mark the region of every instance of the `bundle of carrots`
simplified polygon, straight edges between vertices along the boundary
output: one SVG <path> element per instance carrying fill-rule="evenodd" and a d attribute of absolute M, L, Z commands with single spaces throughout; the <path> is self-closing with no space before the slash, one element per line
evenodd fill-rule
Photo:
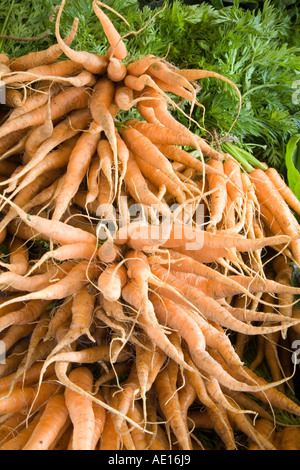
<path fill-rule="evenodd" d="M 59 29 L 64 0 L 56 18 L 56 45 L 15 59 L 0 55 L 1 79 L 6 86 L 8 112 L 0 125 L 1 242 L 8 250 L 1 262 L 0 340 L 7 357 L 0 366 L 0 450 L 199 450 L 207 448 L 198 430 L 213 430 L 218 449 L 300 450 L 299 428 L 295 425 L 281 425 L 277 412 L 287 412 L 292 420 L 300 416 L 300 407 L 295 396 L 288 396 L 296 366 L 290 357 L 285 369 L 278 356 L 283 340 L 287 351 L 300 334 L 300 315 L 294 299 L 300 289 L 291 285 L 292 262 L 300 267 L 300 228 L 294 212 L 300 214 L 300 203 L 274 169 L 255 169 L 249 175 L 231 155 L 220 151 L 172 117 L 171 106 L 182 112 L 174 95 L 201 107 L 197 101 L 198 79 L 211 76 L 229 81 L 208 70 L 180 70 L 164 59 L 150 55 L 126 64 L 127 46 L 104 11 L 105 4 L 94 0 L 93 7 L 110 45 L 106 56 L 70 48 L 77 30 L 77 17 L 69 34 L 62 40 Z M 257 339 L 256 358 L 247 366 L 243 360 L 245 347 L 252 338 Z M 37 259 L 31 259 L 31 244 L 41 242 L 49 248 Z M 254 371 L 265 360 L 273 376 L 271 382 Z M 141 119 L 118 120 L 119 115 L 135 107 Z M 265 263 L 264 252 L 272 253 Z"/>

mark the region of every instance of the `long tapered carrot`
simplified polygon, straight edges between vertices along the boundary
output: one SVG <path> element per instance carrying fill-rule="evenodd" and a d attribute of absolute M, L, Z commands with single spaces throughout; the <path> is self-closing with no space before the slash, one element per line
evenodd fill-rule
<path fill-rule="evenodd" d="M 106 37 L 111 47 L 111 51 L 113 55 L 116 59 L 122 60 L 126 58 L 127 54 L 127 49 L 120 35 L 108 17 L 99 6 L 97 0 L 93 0 L 93 8 L 96 15 L 100 21 L 104 31 Z"/>
<path fill-rule="evenodd" d="M 33 52 L 13 59 L 10 64 L 10 68 L 14 71 L 22 71 L 27 70 L 30 68 L 46 64 L 52 63 L 56 60 L 63 54 L 63 50 L 61 48 L 59 44 L 55 44 L 44 50 Z M 67 36 L 65 37 L 64 41 L 66 45 L 70 45 L 74 38 L 77 31 L 78 23 L 78 18 L 75 18 L 71 29 Z"/>
<path fill-rule="evenodd" d="M 26 444 L 23 448 L 23 450 L 48 450 L 59 432 L 63 427 L 68 417 L 68 411 L 65 402 L 64 394 L 57 394 L 50 398 L 35 428 Z"/>
<path fill-rule="evenodd" d="M 63 185 L 57 197 L 55 208 L 54 212 L 52 216 L 52 220 L 60 220 L 67 208 L 71 200 L 76 193 L 79 187 L 81 182 L 85 175 L 98 144 L 100 136 L 96 134 L 92 135 L 88 133 L 82 133 L 76 143 L 70 155 L 65 178 Z"/>
<path fill-rule="evenodd" d="M 91 53 L 86 51 L 76 51 L 70 48 L 61 38 L 59 30 L 61 15 L 65 4 L 65 0 L 62 0 L 58 13 L 56 21 L 55 30 L 56 39 L 60 47 L 65 54 L 72 60 L 81 64 L 90 72 L 94 74 L 102 74 L 106 71 L 108 63 L 108 59 L 104 55 Z"/>

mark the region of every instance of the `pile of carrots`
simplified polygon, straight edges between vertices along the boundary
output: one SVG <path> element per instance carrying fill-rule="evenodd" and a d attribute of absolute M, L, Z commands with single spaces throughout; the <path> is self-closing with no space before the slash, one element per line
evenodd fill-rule
<path fill-rule="evenodd" d="M 257 169 L 248 174 L 232 156 L 223 152 L 173 118 L 172 108 L 183 113 L 177 98 L 201 107 L 196 97 L 200 78 L 213 76 L 229 81 L 210 71 L 177 69 L 164 58 L 148 55 L 127 64 L 126 43 L 107 16 L 103 3 L 93 0 L 93 7 L 110 45 L 105 56 L 71 48 L 78 26 L 77 17 L 67 38 L 60 37 L 59 26 L 64 4 L 63 0 L 56 17 L 56 45 L 15 59 L 0 55 L 1 80 L 6 86 L 7 112 L 0 124 L 0 242 L 10 250 L 1 259 L 0 339 L 6 356 L 0 365 L 0 450 L 199 450 L 212 448 L 201 437 L 208 429 L 214 435 L 215 449 L 285 450 L 300 449 L 300 427 L 278 422 L 278 413 L 283 411 L 295 421 L 300 415 L 300 407 L 293 393 L 293 377 L 297 365 L 289 354 L 284 366 L 280 351 L 290 352 L 292 342 L 300 338 L 300 312 L 295 300 L 300 288 L 292 286 L 292 263 L 300 267 L 300 228 L 295 213 L 300 214 L 300 204 L 275 169 Z M 246 347 L 256 341 L 256 358 L 247 366 L 243 360 Z M 254 371 L 266 360 L 272 377 L 271 382 Z M 32 259 L 31 246 L 39 244 L 48 247 L 38 258 Z M 124 120 L 118 117 L 134 109 L 141 118 Z"/>

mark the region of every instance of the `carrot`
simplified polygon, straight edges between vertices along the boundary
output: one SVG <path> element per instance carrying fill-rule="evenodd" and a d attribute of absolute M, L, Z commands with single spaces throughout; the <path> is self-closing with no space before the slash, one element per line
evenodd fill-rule
<path fill-rule="evenodd" d="M 4 334 L 1 339 L 3 345 L 6 351 L 7 351 L 15 344 L 21 339 L 29 335 L 32 331 L 35 325 L 31 324 L 26 324 L 24 325 L 13 325 L 8 328 Z"/>
<path fill-rule="evenodd" d="M 21 190 L 14 199 L 14 204 L 22 208 L 27 203 L 42 190 L 58 178 L 61 174 L 61 170 L 57 169 L 39 175 L 35 180 Z M 0 224 L 0 230 L 6 226 L 16 215 L 14 208 L 10 206 L 10 209 L 2 220 Z"/>
<path fill-rule="evenodd" d="M 287 185 L 284 180 L 279 174 L 275 168 L 268 168 L 265 173 L 270 179 L 278 191 L 285 201 L 293 210 L 299 214 L 300 214 L 300 203 L 298 199 L 292 191 Z"/>
<path fill-rule="evenodd" d="M 82 133 L 71 152 L 67 168 L 66 175 L 63 185 L 58 195 L 53 215 L 52 216 L 52 220 L 60 220 L 67 208 L 71 200 L 76 193 L 79 187 L 81 182 L 85 175 L 97 146 L 100 136 L 96 134 L 92 135 L 88 133 Z M 73 176 L 76 175 L 76 178 Z"/>
<path fill-rule="evenodd" d="M 9 133 L 5 136 L 0 139 L 0 156 L 1 160 L 2 160 L 8 157 L 6 157 L 6 152 L 13 148 L 14 144 L 19 145 L 17 144 L 21 141 L 26 142 L 28 132 L 27 128 L 15 131 Z M 9 170 L 9 175 L 11 174 L 11 170 Z M 2 172 L 3 170 L 5 168 L 2 168 Z M 16 167 L 16 165 L 13 166 Z"/>
<path fill-rule="evenodd" d="M 55 44 L 44 50 L 35 52 L 34 52 L 15 58 L 10 62 L 10 66 L 11 70 L 16 71 L 22 71 L 27 70 L 33 67 L 39 66 L 55 62 L 63 53 L 63 51 L 59 44 Z M 78 18 L 75 18 L 71 29 L 67 36 L 65 37 L 64 41 L 66 45 L 70 45 L 74 38 L 77 31 L 78 22 Z"/>
<path fill-rule="evenodd" d="M 99 8 L 98 4 L 105 6 L 105 5 L 95 0 L 93 2 L 93 8 L 96 15 L 100 21 L 104 31 L 106 37 L 111 47 L 111 55 L 120 60 L 126 59 L 127 54 L 127 50 L 125 45 L 120 35 L 106 14 Z"/>
<path fill-rule="evenodd" d="M 121 295 L 121 291 L 126 282 L 127 278 L 126 270 L 123 265 L 115 263 L 108 266 L 100 275 L 98 279 L 98 287 L 104 298 L 110 301 L 115 301 L 119 299 Z"/>
<path fill-rule="evenodd" d="M 107 264 L 112 263 L 119 261 L 120 261 L 121 258 L 123 253 L 121 247 L 120 247 L 115 244 L 114 244 L 113 240 L 109 238 L 100 246 L 97 252 L 97 255 L 102 262 Z"/>
<path fill-rule="evenodd" d="M 299 450 L 300 446 L 299 443 L 299 439 L 300 435 L 299 428 L 293 426 L 289 426 L 289 427 L 284 428 L 281 433 L 280 441 L 279 450 Z"/>
<path fill-rule="evenodd" d="M 64 393 L 66 406 L 73 424 L 73 439 L 72 446 L 73 450 L 92 450 L 93 446 L 93 437 L 95 425 L 95 419 L 92 401 L 72 390 L 66 388 Z M 91 393 L 94 380 L 91 372 L 88 368 L 81 366 L 71 371 L 69 375 L 69 379 L 82 389 Z"/>
<path fill-rule="evenodd" d="M 99 170 L 103 171 L 104 174 L 111 188 L 110 193 L 110 199 L 112 202 L 113 188 L 112 174 L 113 168 L 113 158 L 114 158 L 112 149 L 110 143 L 105 139 L 101 139 L 98 144 L 97 147 L 97 153 L 99 157 L 100 161 Z M 98 190 L 99 192 L 99 187 Z"/>
<path fill-rule="evenodd" d="M 185 283 L 179 280 L 163 268 L 152 265 L 151 270 L 153 274 L 163 281 L 166 281 L 182 295 L 175 294 L 169 289 L 163 289 L 164 295 L 168 298 L 175 301 L 181 305 L 187 306 L 186 300 L 190 302 L 208 319 L 236 331 L 247 334 L 255 334 L 261 332 L 267 334 L 285 328 L 281 325 L 275 326 L 258 327 L 246 324 L 238 320 L 229 314 L 228 310 L 196 288 Z M 185 295 L 185 300 L 180 296 Z M 159 288 L 159 292 L 161 292 L 162 288 Z M 152 282 L 150 279 L 150 285 Z"/>
<path fill-rule="evenodd" d="M 83 335 L 87 335 L 92 341 L 94 341 L 89 331 L 90 326 L 92 321 L 92 317 L 94 310 L 94 306 L 95 300 L 93 295 L 89 292 L 87 287 L 84 286 L 76 292 L 73 297 L 72 308 L 72 317 L 70 326 L 68 331 L 61 341 L 54 347 L 51 353 L 46 360 L 58 353 L 61 349 L 70 344 L 76 341 L 79 337 Z"/>
<path fill-rule="evenodd" d="M 6 267 L 11 271 L 17 273 L 15 274 L 24 275 L 28 268 L 28 260 L 29 256 L 28 252 L 28 248 L 24 242 L 16 237 L 12 241 L 10 247 L 10 264 Z"/>
<path fill-rule="evenodd" d="M 22 73 L 14 73 L 10 74 L 3 78 L 4 83 L 8 85 L 12 83 L 20 83 L 28 81 L 33 81 L 38 77 L 43 79 L 44 75 L 46 79 L 50 79 L 51 76 L 55 80 L 56 76 L 59 77 L 66 77 L 76 75 L 82 71 L 83 69 L 82 65 L 70 60 L 63 60 L 55 63 L 33 67 Z"/>
<path fill-rule="evenodd" d="M 63 428 L 68 416 L 68 411 L 65 402 L 64 394 L 57 394 L 50 398 L 40 418 L 38 423 L 26 444 L 23 448 L 23 450 L 47 450 L 51 445 L 59 432 Z"/>
<path fill-rule="evenodd" d="M 41 417 L 42 413 L 42 411 L 41 411 L 36 414 L 28 425 L 28 426 L 24 428 L 15 436 L 8 440 L 2 445 L 1 444 L 0 450 L 9 451 L 18 450 L 22 450 L 30 438 L 36 427 Z"/>
<path fill-rule="evenodd" d="M 158 188 L 165 186 L 167 191 L 173 196 L 174 196 L 179 204 L 181 204 L 186 200 L 185 195 L 182 189 L 173 181 L 162 172 L 160 170 L 149 164 L 145 161 L 137 157 L 135 159 L 140 169 L 144 176 L 150 181 Z"/>
<path fill-rule="evenodd" d="M 172 167 L 170 163 L 167 159 L 150 140 L 134 128 L 126 128 L 122 133 L 122 137 L 125 142 L 130 150 L 139 158 L 147 163 L 149 162 L 149 158 L 151 158 L 151 165 L 158 169 L 176 183 L 182 188 L 184 188 L 184 186 L 174 172 Z"/>
<path fill-rule="evenodd" d="M 11 89 L 7 88 L 6 93 L 6 105 L 13 108 L 18 107 L 22 105 L 24 101 L 22 93 L 18 90 L 14 89 Z M 6 78 L 4 77 L 3 77 L 4 79 Z"/>
<path fill-rule="evenodd" d="M 122 81 L 125 77 L 127 73 L 127 70 L 125 65 L 118 59 L 114 57 L 110 57 L 109 62 L 107 69 L 107 74 L 108 78 L 114 82 L 118 82 Z"/>
<path fill-rule="evenodd" d="M 210 219 L 208 227 L 207 225 L 207 230 L 216 230 L 216 226 L 222 219 L 223 213 L 225 209 L 227 200 L 227 191 L 225 183 L 225 178 L 219 175 L 209 174 L 207 178 L 208 178 L 208 183 L 209 191 L 211 192 L 210 196 L 211 200 L 210 208 Z M 221 161 L 210 160 L 207 165 L 217 170 L 221 173 L 223 169 L 223 165 Z"/>
<path fill-rule="evenodd" d="M 155 209 L 160 211 L 163 215 L 170 216 L 170 212 L 169 208 L 158 199 L 151 191 L 147 185 L 146 181 L 135 160 L 131 153 L 129 155 L 126 171 L 124 178 L 129 194 L 134 198 L 134 200 L 142 204 L 153 206 Z"/>
<path fill-rule="evenodd" d="M 65 0 L 62 0 L 58 13 L 56 21 L 55 30 L 56 39 L 60 47 L 67 57 L 75 62 L 82 64 L 85 69 L 90 72 L 94 74 L 102 74 L 107 70 L 108 59 L 104 55 L 91 53 L 86 51 L 76 51 L 70 48 L 62 39 L 60 35 L 59 28 L 61 15 L 65 4 Z"/>
<path fill-rule="evenodd" d="M 288 206 L 273 183 L 268 177 L 263 170 L 256 169 L 250 173 L 251 180 L 254 184 L 259 201 L 266 206 L 266 207 L 274 216 L 284 233 L 291 237 L 292 240 L 289 245 L 290 248 L 296 261 L 299 262 L 300 258 L 299 251 L 300 250 L 299 239 L 298 223 Z"/>
<path fill-rule="evenodd" d="M 65 322 L 71 315 L 72 311 L 72 298 L 67 298 L 56 310 L 54 314 L 51 318 L 49 323 L 47 332 L 44 337 L 44 341 L 48 341 L 50 338 L 54 337 L 56 332 Z"/>
<path fill-rule="evenodd" d="M 28 323 L 32 322 L 38 318 L 39 318 L 48 304 L 48 302 L 43 300 L 34 300 L 28 303 L 21 309 L 14 312 L 9 313 L 4 316 L 0 318 L 0 331 L 2 331 L 9 326 L 13 324 L 19 324 L 19 325 Z"/>
<path fill-rule="evenodd" d="M 58 83 L 51 84 L 46 82 L 47 83 L 40 82 L 39 85 L 33 94 L 27 97 L 25 102 L 19 107 L 12 110 L 7 120 L 12 120 L 19 116 L 31 111 L 34 109 L 47 103 L 52 96 L 54 96 L 61 91 L 61 85 Z M 26 129 L 22 131 L 28 133 Z"/>
<path fill-rule="evenodd" d="M 56 299 L 57 300 L 67 297 L 73 294 L 84 285 L 87 284 L 89 279 L 97 274 L 98 268 L 93 264 L 87 261 L 80 261 L 61 279 L 55 283 L 50 285 L 47 287 L 38 291 L 23 295 L 19 297 L 19 300 L 29 301 L 30 300 L 43 300 L 47 301 Z M 10 300 L 5 303 L 7 304 L 14 303 L 14 300 Z"/>
<path fill-rule="evenodd" d="M 24 174 L 28 173 L 20 183 L 15 191 L 11 196 L 12 197 L 25 186 L 33 181 L 36 173 L 40 174 L 38 169 L 39 165 L 46 156 L 46 171 L 47 165 L 47 155 L 57 146 L 78 134 L 88 123 L 91 118 L 90 111 L 86 108 L 82 109 L 76 110 L 70 113 L 67 118 L 62 121 L 55 126 L 52 134 L 40 147 L 33 158 L 25 165 L 24 170 L 25 168 Z M 18 176 L 23 176 L 18 174 L 15 178 L 11 178 L 11 181 L 15 181 Z M 60 168 L 62 166 L 59 165 L 56 167 Z M 35 168 L 38 168 L 32 172 L 31 171 Z"/>
<path fill-rule="evenodd" d="M 51 220 L 39 216 L 31 215 L 27 214 L 18 207 L 14 203 L 10 202 L 18 214 L 28 226 L 32 228 L 41 235 L 45 235 L 47 238 L 51 238 L 55 242 L 63 244 L 77 243 L 96 243 L 96 237 L 93 235 L 81 229 L 76 228 L 59 221 Z M 0 197 L 6 201 L 8 201 L 4 196 L 0 196 Z"/>
<path fill-rule="evenodd" d="M 174 145 L 164 144 L 157 144 L 158 149 L 166 156 L 172 160 L 176 162 L 181 163 L 187 167 L 194 169 L 201 173 L 210 174 L 218 174 L 221 178 L 222 176 L 225 178 L 223 170 L 221 171 L 216 170 L 212 165 L 202 164 L 204 163 L 200 161 L 191 153 L 186 151 L 181 148 Z"/>
<path fill-rule="evenodd" d="M 64 261 L 74 259 L 79 259 L 92 260 L 96 253 L 96 249 L 94 244 L 90 243 L 77 243 L 73 244 L 60 246 L 54 250 L 48 251 L 41 257 L 39 261 L 34 264 L 28 272 L 27 275 L 28 277 L 35 270 L 37 269 L 44 263 L 49 259 L 52 258 L 58 261 Z"/>
<path fill-rule="evenodd" d="M 27 411 L 35 399 L 36 401 L 36 406 L 41 406 L 44 402 L 48 400 L 51 395 L 58 389 L 58 385 L 50 382 L 43 382 L 40 388 L 30 386 L 13 390 L 9 397 L 1 399 L 2 397 L 2 393 L 0 397 L 1 400 L 0 405 L 0 414 L 10 413 L 14 412 L 23 411 Z"/>
<path fill-rule="evenodd" d="M 84 88 L 69 87 L 59 93 L 51 100 L 50 105 L 51 118 L 54 120 L 62 116 L 75 109 L 85 108 L 88 104 L 89 94 L 88 90 Z M 47 112 L 48 107 L 46 103 L 44 105 L 12 120 L 6 122 L 1 126 L 0 133 L 0 138 L 10 133 L 11 132 L 42 124 L 44 122 Z"/>
<path fill-rule="evenodd" d="M 191 450 L 191 442 L 182 417 L 180 405 L 177 392 L 175 393 L 170 384 L 170 376 L 167 368 L 160 371 L 155 381 L 155 388 L 158 398 L 159 405 L 166 420 L 169 424 L 177 438 L 182 450 Z"/>
<path fill-rule="evenodd" d="M 102 406 L 95 403 L 93 403 L 93 409 L 95 420 L 95 424 L 94 431 L 92 449 L 96 449 L 98 445 L 100 437 L 101 437 L 105 424 L 107 412 L 106 411 Z M 101 391 L 98 390 L 97 395 L 97 397 L 103 401 L 104 401 L 104 399 Z"/>
<path fill-rule="evenodd" d="M 187 369 L 191 369 L 184 361 L 182 357 L 170 341 L 164 332 L 156 317 L 153 305 L 150 301 L 148 301 L 147 310 L 148 319 L 143 311 L 139 312 L 138 321 L 139 319 L 139 324 L 153 343 L 168 356 L 169 356 L 180 365 Z M 137 285 L 133 281 L 129 281 L 122 289 L 122 296 L 124 300 L 138 311 L 140 310 L 141 302 L 141 296 Z"/>
<path fill-rule="evenodd" d="M 100 439 L 99 446 L 99 450 L 119 450 L 120 448 L 121 441 L 121 437 L 119 433 L 115 430 L 114 423 L 114 417 L 113 413 L 109 412 L 107 412 L 107 414 L 103 430 Z"/>
<path fill-rule="evenodd" d="M 1 363 L 2 362 L 0 366 L 0 377 L 6 376 L 7 375 L 15 371 L 24 357 L 25 356 L 28 345 L 27 341 L 21 341 L 15 346 L 9 355 L 5 359 L 4 364 L 2 359 Z"/>
<path fill-rule="evenodd" d="M 24 374 L 24 377 L 21 377 L 18 370 L 10 373 L 0 378 L 0 393 L 6 392 L 8 396 L 8 391 L 13 389 L 14 387 L 19 388 L 23 386 L 32 386 L 38 382 L 39 377 L 42 367 L 42 362 L 34 362 L 26 371 Z M 54 367 L 51 365 L 47 370 L 44 376 L 45 379 L 49 378 L 54 372 Z"/>

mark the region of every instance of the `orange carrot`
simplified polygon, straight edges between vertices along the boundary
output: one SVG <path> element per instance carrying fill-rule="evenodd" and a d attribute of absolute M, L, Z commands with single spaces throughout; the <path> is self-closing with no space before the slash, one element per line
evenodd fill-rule
<path fill-rule="evenodd" d="M 72 446 L 73 450 L 92 450 L 93 446 L 93 439 L 95 424 L 95 419 L 92 401 L 72 390 L 66 388 L 64 393 L 66 406 L 73 424 L 73 439 Z M 94 380 L 91 371 L 86 367 L 81 366 L 71 371 L 69 375 L 69 379 L 86 392 L 91 392 Z"/>
<path fill-rule="evenodd" d="M 68 58 L 83 65 L 85 69 L 94 74 L 103 74 L 107 68 L 108 60 L 105 55 L 91 53 L 86 51 L 75 51 L 65 44 L 60 35 L 59 28 L 61 15 L 65 4 L 65 0 L 62 0 L 58 13 L 56 21 L 55 30 L 56 39 L 60 47 L 65 54 Z"/>
<path fill-rule="evenodd" d="M 287 185 L 284 180 L 279 174 L 275 168 L 268 168 L 265 173 L 270 179 L 287 204 L 294 210 L 299 214 L 300 214 L 300 204 L 299 200 L 292 191 Z"/>
<path fill-rule="evenodd" d="M 98 279 L 98 287 L 101 293 L 103 294 L 104 298 L 111 301 L 115 301 L 119 299 L 121 295 L 121 291 L 126 282 L 127 278 L 126 270 L 124 266 L 116 263 L 108 266 L 100 275 Z"/>
<path fill-rule="evenodd" d="M 126 58 L 127 54 L 127 50 L 125 45 L 120 35 L 106 14 L 99 8 L 98 3 L 100 4 L 102 3 L 95 0 L 93 2 L 93 8 L 96 15 L 100 21 L 104 31 L 106 37 L 111 47 L 111 51 L 115 58 L 122 60 Z"/>
<path fill-rule="evenodd" d="M 65 178 L 63 185 L 57 197 L 54 212 L 52 216 L 52 220 L 60 220 L 67 208 L 71 200 L 76 193 L 80 185 L 80 184 L 86 173 L 98 144 L 100 136 L 96 134 L 92 135 L 88 133 L 82 133 L 75 145 L 70 155 Z"/>
<path fill-rule="evenodd" d="M 55 62 L 63 53 L 63 51 L 59 44 L 55 44 L 44 50 L 35 52 L 34 52 L 15 58 L 10 62 L 10 66 L 11 70 L 16 71 L 23 71 L 38 66 Z M 70 31 L 64 40 L 65 44 L 70 45 L 74 38 L 77 31 L 78 22 L 78 18 L 75 18 L 72 27 Z"/>
<path fill-rule="evenodd" d="M 63 427 L 67 420 L 68 412 L 65 402 L 64 394 L 57 394 L 50 398 L 35 428 L 26 444 L 23 448 L 23 450 L 47 450 L 51 445 L 60 431 Z"/>

